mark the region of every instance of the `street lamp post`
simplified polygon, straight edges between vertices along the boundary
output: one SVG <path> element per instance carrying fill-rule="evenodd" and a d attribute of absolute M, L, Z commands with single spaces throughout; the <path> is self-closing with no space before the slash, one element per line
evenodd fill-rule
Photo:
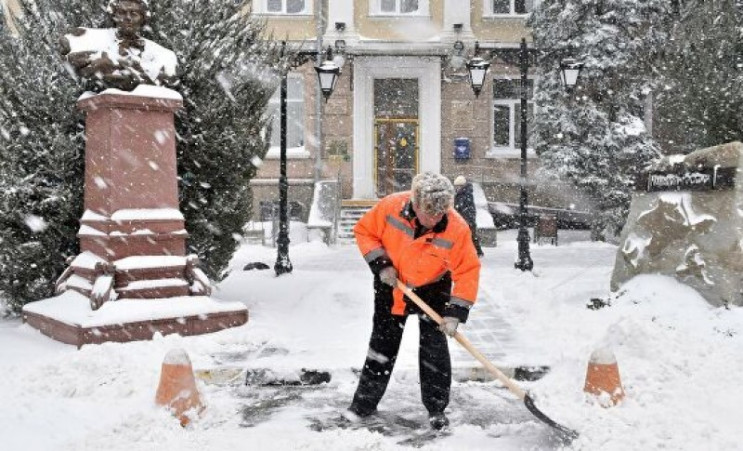
<path fill-rule="evenodd" d="M 530 254 L 529 243 L 530 239 L 527 227 L 527 214 L 528 194 L 526 189 L 527 175 L 527 125 L 528 113 L 527 108 L 528 54 L 526 39 L 522 38 L 520 50 L 520 55 L 521 93 L 520 99 L 521 109 L 520 113 L 521 129 L 521 154 L 520 177 L 519 227 L 517 239 L 518 245 L 518 259 L 514 264 L 515 268 L 525 271 L 531 271 L 533 268 L 533 261 Z"/>
<path fill-rule="evenodd" d="M 282 73 L 280 88 L 280 166 L 279 189 L 279 231 L 277 242 L 278 254 L 274 269 L 277 276 L 291 272 L 293 267 L 288 254 L 288 247 L 290 240 L 288 234 L 287 209 L 288 203 L 287 155 L 287 79 L 288 69 Z M 281 54 L 283 59 L 286 46 L 286 42 L 283 40 Z"/>
<path fill-rule="evenodd" d="M 278 254 L 274 269 L 277 276 L 292 272 L 293 267 L 289 257 L 288 248 L 290 241 L 288 234 L 288 220 L 287 215 L 288 203 L 287 154 L 287 80 L 289 68 L 282 72 L 280 88 L 280 165 L 279 188 L 279 231 L 277 239 Z M 315 67 L 320 87 L 326 102 L 333 90 L 340 74 L 340 68 L 332 61 L 332 51 L 328 48 L 326 61 Z M 298 52 L 298 56 L 304 57 L 316 55 L 316 52 Z M 286 48 L 286 42 L 282 41 L 281 55 L 283 59 Z"/>
<path fill-rule="evenodd" d="M 522 38 L 519 56 L 519 61 L 521 81 L 520 104 L 520 137 L 521 149 L 519 213 L 519 228 L 517 237 L 518 247 L 518 259 L 514 264 L 515 268 L 525 271 L 533 270 L 533 261 L 531 257 L 529 245 L 530 239 L 527 224 L 527 216 L 528 194 L 526 189 L 527 177 L 527 149 L 528 91 L 527 87 L 529 60 L 526 38 Z M 477 98 L 481 92 L 490 63 L 478 56 L 479 50 L 479 43 L 475 42 L 475 55 L 467 64 L 471 86 Z M 576 85 L 584 63 L 572 59 L 563 59 L 560 64 L 561 78 L 565 89 L 571 91 Z"/>
<path fill-rule="evenodd" d="M 517 238 L 518 246 L 518 259 L 513 266 L 527 272 L 533 268 L 533 261 L 530 254 L 529 243 L 530 238 L 527 228 L 527 208 L 528 198 L 526 189 L 527 171 L 527 91 L 528 65 L 528 52 L 526 40 L 522 38 L 520 50 L 521 92 L 521 112 L 520 116 L 521 126 L 521 159 L 519 217 L 519 229 Z M 467 65 L 471 85 L 476 97 L 481 91 L 490 63 L 477 56 L 479 49 L 479 43 L 475 42 L 475 55 Z"/>

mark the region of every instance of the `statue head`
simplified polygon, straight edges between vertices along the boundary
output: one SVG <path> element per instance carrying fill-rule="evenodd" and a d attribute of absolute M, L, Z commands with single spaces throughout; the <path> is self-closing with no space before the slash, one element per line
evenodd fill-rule
<path fill-rule="evenodd" d="M 149 17 L 150 13 L 147 0 L 110 0 L 107 10 L 111 16 L 115 24 L 119 34 L 123 37 L 133 38 L 137 36 Z"/>

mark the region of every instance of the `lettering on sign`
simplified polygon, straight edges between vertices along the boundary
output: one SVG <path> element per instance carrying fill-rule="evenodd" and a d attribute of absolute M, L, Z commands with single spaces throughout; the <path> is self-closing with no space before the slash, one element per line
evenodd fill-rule
<path fill-rule="evenodd" d="M 691 190 L 698 191 L 728 189 L 734 187 L 735 175 L 738 168 L 723 168 L 716 167 L 712 168 L 702 168 L 695 170 L 655 171 L 641 175 L 636 188 L 645 190 L 649 192 L 664 191 L 672 191 Z"/>

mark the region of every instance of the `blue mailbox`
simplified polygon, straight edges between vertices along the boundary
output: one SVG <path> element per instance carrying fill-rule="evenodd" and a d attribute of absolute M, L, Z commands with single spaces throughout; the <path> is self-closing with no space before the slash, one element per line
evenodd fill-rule
<path fill-rule="evenodd" d="M 469 138 L 462 137 L 454 139 L 454 158 L 458 160 L 470 159 L 471 143 Z"/>

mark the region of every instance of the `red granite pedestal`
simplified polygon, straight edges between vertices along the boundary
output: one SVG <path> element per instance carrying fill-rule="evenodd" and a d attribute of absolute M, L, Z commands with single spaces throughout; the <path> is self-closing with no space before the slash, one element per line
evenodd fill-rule
<path fill-rule="evenodd" d="M 209 279 L 198 267 L 198 258 L 185 254 L 185 241 L 188 236 L 178 204 L 174 114 L 182 105 L 181 95 L 168 89 L 143 85 L 130 92 L 109 90 L 97 95 L 85 96 L 78 101 L 78 107 L 86 113 L 85 208 L 79 233 L 81 251 L 56 283 L 57 297 L 29 304 L 24 309 L 24 320 L 54 339 L 79 346 L 86 343 L 148 339 L 156 332 L 192 335 L 244 324 L 248 317 L 247 309 L 241 303 L 221 303 L 210 298 L 211 291 Z M 87 299 L 89 312 L 79 306 L 81 298 Z M 72 290 L 83 297 L 64 295 Z M 168 298 L 178 307 L 169 308 Z"/>

